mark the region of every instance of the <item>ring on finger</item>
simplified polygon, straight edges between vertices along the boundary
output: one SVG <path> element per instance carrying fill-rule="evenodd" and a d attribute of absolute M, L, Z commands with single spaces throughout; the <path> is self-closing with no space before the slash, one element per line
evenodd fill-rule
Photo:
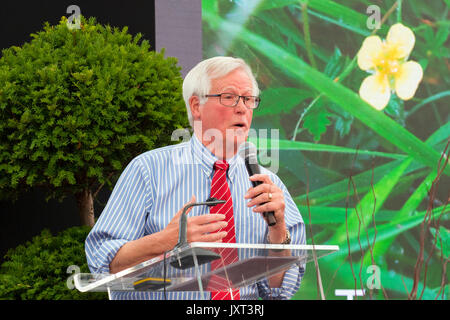
<path fill-rule="evenodd" d="M 272 193 L 270 193 L 269 191 L 268 196 L 269 201 L 271 201 L 273 196 Z"/>

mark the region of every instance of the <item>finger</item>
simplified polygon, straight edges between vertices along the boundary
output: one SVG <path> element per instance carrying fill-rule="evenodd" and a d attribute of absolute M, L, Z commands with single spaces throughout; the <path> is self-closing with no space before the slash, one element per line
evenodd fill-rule
<path fill-rule="evenodd" d="M 188 203 L 187 202 L 183 208 L 190 204 L 192 204 L 196 202 L 196 198 L 194 194 L 191 198 L 191 199 Z M 186 211 L 186 215 L 187 214 L 192 210 L 193 206 L 189 207 Z"/>
<path fill-rule="evenodd" d="M 273 194 L 277 192 L 277 188 L 276 188 L 272 185 L 263 183 L 253 188 L 252 188 L 245 194 L 244 198 L 246 199 L 250 199 L 254 198 L 259 195 L 263 193 L 267 193 L 271 192 Z"/>
<path fill-rule="evenodd" d="M 199 241 L 204 242 L 221 242 L 223 238 L 227 235 L 227 232 L 225 231 L 219 231 L 221 232 L 216 232 L 207 234 L 203 234 L 200 238 Z"/>
<path fill-rule="evenodd" d="M 267 174 L 255 174 L 251 176 L 250 175 L 250 180 L 253 181 L 260 181 L 264 183 L 271 184 L 273 184 L 272 180 L 270 178 Z"/>
<path fill-rule="evenodd" d="M 196 202 L 196 198 L 195 195 L 192 195 L 192 196 L 189 202 L 185 204 L 185 206 L 191 204 L 195 203 Z"/>
<path fill-rule="evenodd" d="M 270 200 L 269 197 L 269 193 L 265 192 L 264 192 L 251 199 L 247 204 L 247 207 L 257 206 L 265 203 L 271 201 L 276 201 L 278 197 L 278 195 L 276 194 L 272 194 L 272 198 Z"/>
<path fill-rule="evenodd" d="M 224 228 L 229 224 L 225 221 L 219 221 L 217 222 L 211 223 L 198 226 L 198 232 L 203 234 L 215 232 Z"/>
<path fill-rule="evenodd" d="M 209 224 L 210 223 L 218 221 L 224 220 L 226 216 L 223 214 L 218 213 L 216 214 L 206 214 L 192 217 L 188 218 L 188 221 L 197 225 Z"/>
<path fill-rule="evenodd" d="M 277 203 L 272 201 L 273 202 L 268 202 L 255 207 L 251 210 L 254 212 L 258 212 L 260 213 L 265 212 L 276 211 L 281 208 L 280 207 Z"/>

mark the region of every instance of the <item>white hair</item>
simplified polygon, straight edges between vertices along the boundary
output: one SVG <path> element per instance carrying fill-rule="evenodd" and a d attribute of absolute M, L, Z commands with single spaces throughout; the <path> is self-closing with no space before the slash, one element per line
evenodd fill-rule
<path fill-rule="evenodd" d="M 193 68 L 189 72 L 186 76 L 183 83 L 183 94 L 188 116 L 189 122 L 193 127 L 193 121 L 189 101 L 192 96 L 198 96 L 201 104 L 204 104 L 208 98 L 203 97 L 208 94 L 211 88 L 211 80 L 225 76 L 236 69 L 242 69 L 249 77 L 252 83 L 252 95 L 259 96 L 259 88 L 251 69 L 243 59 L 231 57 L 219 56 L 204 60 L 199 63 Z"/>

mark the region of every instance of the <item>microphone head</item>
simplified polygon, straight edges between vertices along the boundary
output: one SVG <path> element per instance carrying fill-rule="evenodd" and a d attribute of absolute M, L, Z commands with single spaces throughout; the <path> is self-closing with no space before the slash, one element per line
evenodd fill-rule
<path fill-rule="evenodd" d="M 243 158 L 244 160 L 249 158 L 253 158 L 256 159 L 257 157 L 257 149 L 255 145 L 253 143 L 249 142 L 245 142 L 241 144 L 238 151 L 239 156 Z"/>

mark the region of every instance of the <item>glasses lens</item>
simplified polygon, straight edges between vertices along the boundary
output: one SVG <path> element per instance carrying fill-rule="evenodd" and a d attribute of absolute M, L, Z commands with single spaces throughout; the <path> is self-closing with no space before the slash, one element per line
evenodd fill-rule
<path fill-rule="evenodd" d="M 246 96 L 242 99 L 244 99 L 244 102 L 247 107 L 252 109 L 257 108 L 258 105 L 260 100 L 258 97 L 252 96 Z"/>
<path fill-rule="evenodd" d="M 237 104 L 237 100 L 239 99 L 239 96 L 235 94 L 227 93 L 222 93 L 220 97 L 220 101 L 223 105 L 228 106 L 233 106 Z"/>
<path fill-rule="evenodd" d="M 244 97 L 244 102 L 247 107 L 248 108 L 253 109 L 257 108 L 261 99 L 257 97 L 251 96 L 246 96 L 248 97 Z"/>
<path fill-rule="evenodd" d="M 239 101 L 240 96 L 235 94 L 229 93 L 222 93 L 220 96 L 220 101 L 224 106 L 228 106 L 232 107 L 237 105 Z M 260 101 L 260 97 L 250 96 L 242 96 L 243 101 L 245 105 L 249 108 L 253 109 L 258 107 Z"/>

